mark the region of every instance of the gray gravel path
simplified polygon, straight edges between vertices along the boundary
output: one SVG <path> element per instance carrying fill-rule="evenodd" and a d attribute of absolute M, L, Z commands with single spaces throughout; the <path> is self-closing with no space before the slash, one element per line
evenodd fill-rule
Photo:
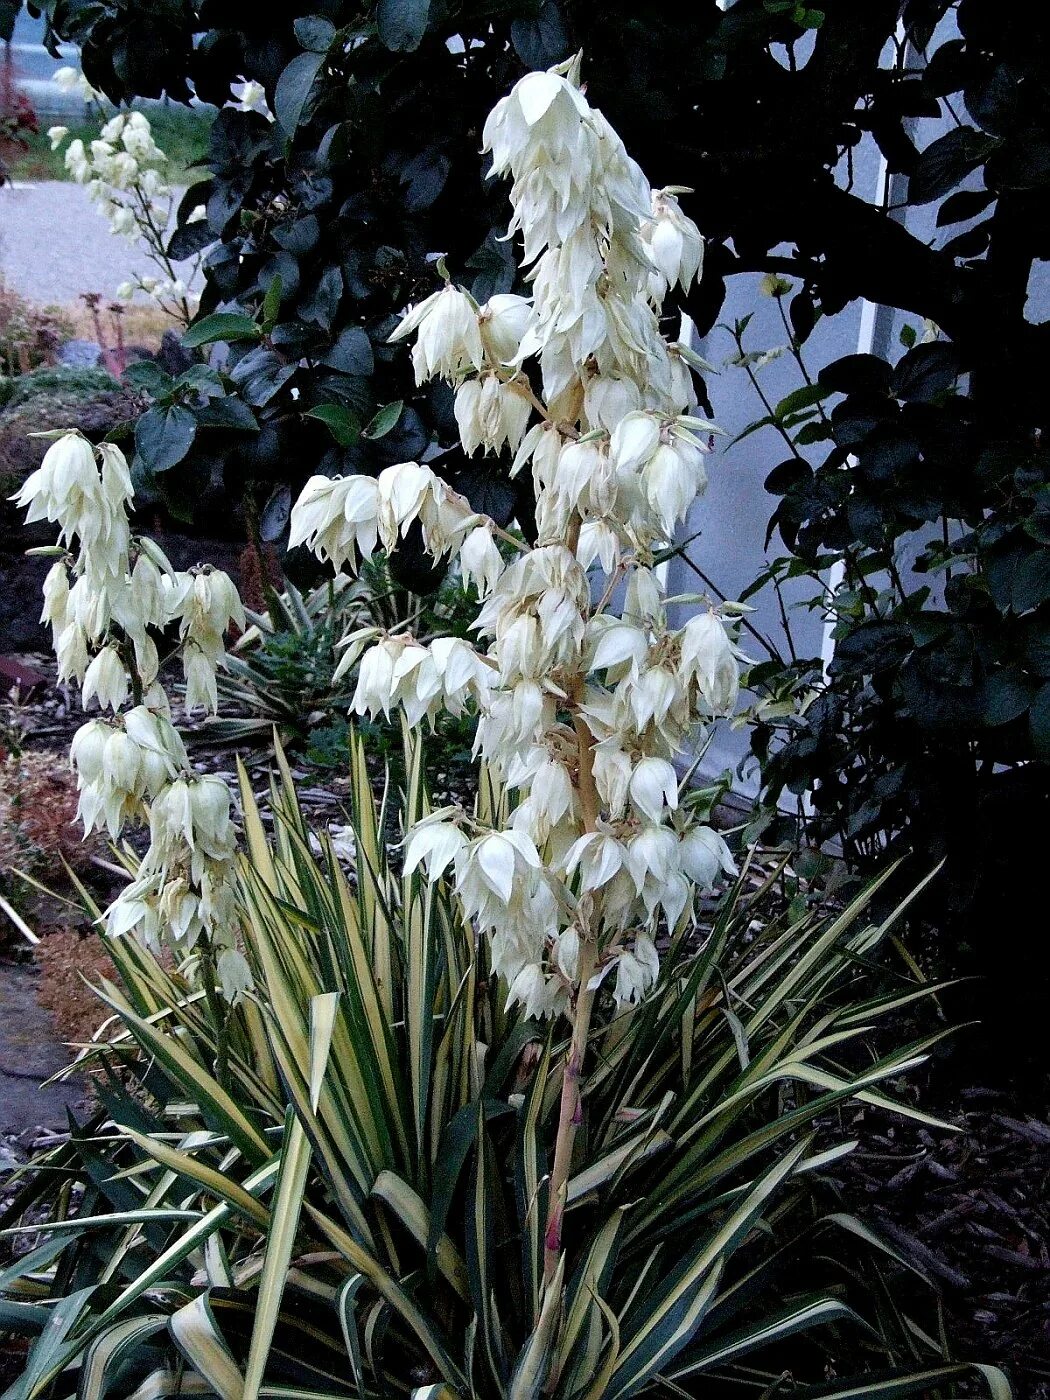
<path fill-rule="evenodd" d="M 98 292 L 109 298 L 118 284 L 135 274 L 157 275 L 144 250 L 110 234 L 105 220 L 91 204 L 85 189 L 72 183 L 46 181 L 0 187 L 0 279 L 13 290 L 43 305 L 73 303 L 83 292 Z"/>

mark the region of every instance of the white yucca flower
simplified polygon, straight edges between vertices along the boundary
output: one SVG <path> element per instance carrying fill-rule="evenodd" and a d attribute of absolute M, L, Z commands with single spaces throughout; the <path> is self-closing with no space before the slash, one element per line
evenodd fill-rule
<path fill-rule="evenodd" d="M 666 189 L 652 192 L 652 217 L 642 225 L 641 235 L 656 270 L 655 285 L 651 284 L 657 301 L 662 301 L 664 293 L 677 283 L 685 292 L 700 275 L 703 258 L 703 240 L 694 222 L 684 214 L 675 193 L 691 193 L 691 191 Z"/>
<path fill-rule="evenodd" d="M 495 588 L 504 569 L 504 562 L 491 531 L 487 526 L 477 526 L 467 534 L 459 550 L 459 561 L 464 582 L 468 585 L 473 582 L 477 588 L 479 595 L 483 597 Z"/>
<path fill-rule="evenodd" d="M 289 543 L 290 549 L 304 544 L 338 570 L 354 562 L 356 551 L 365 559 L 370 559 L 378 541 L 380 499 L 377 483 L 369 477 L 330 478 L 315 475 L 307 483 L 292 510 Z"/>
<path fill-rule="evenodd" d="M 125 704 L 130 691 L 130 680 L 118 648 L 110 643 L 97 653 L 88 666 L 82 684 L 82 702 L 86 706 L 92 698 L 97 698 L 100 707 L 117 711 Z"/>
<path fill-rule="evenodd" d="M 722 620 L 712 611 L 706 611 L 689 620 L 682 632 L 681 649 L 681 662 L 684 673 L 694 678 L 702 697 L 713 714 L 729 714 L 735 706 L 739 689 L 739 669 L 734 648 Z"/>
<path fill-rule="evenodd" d="M 622 951 L 617 958 L 615 996 L 620 1005 L 632 1005 L 642 1000 L 655 983 L 659 972 L 659 957 L 653 941 L 648 935 L 638 934 L 631 949 Z"/>
<path fill-rule="evenodd" d="M 722 875 L 734 877 L 738 874 L 737 866 L 725 841 L 716 831 L 709 827 L 694 826 L 683 835 L 680 842 L 682 870 L 700 889 L 711 889 Z"/>
<path fill-rule="evenodd" d="M 90 720 L 77 731 L 70 749 L 79 792 L 78 815 L 87 833 L 103 826 L 115 841 L 129 822 L 148 822 L 151 840 L 136 877 L 104 915 L 110 935 L 135 934 L 157 948 L 165 939 L 188 951 L 202 936 L 208 940 L 208 960 L 229 997 L 247 990 L 247 968 L 236 946 L 236 909 L 231 878 L 235 846 L 228 792 L 220 779 L 194 777 L 182 741 L 172 726 L 167 698 L 156 680 L 159 664 L 157 638 L 170 622 L 178 622 L 190 705 L 216 706 L 214 668 L 224 658 L 224 630 L 245 621 L 238 593 L 226 574 L 208 569 L 176 574 L 153 541 L 132 541 L 128 517 L 133 488 L 127 461 L 117 446 L 103 443 L 96 450 L 76 432 L 60 435 L 17 496 L 29 519 L 54 521 L 67 554 L 53 565 L 45 582 L 42 620 L 52 626 L 60 680 L 80 680 L 82 702 L 113 711 L 113 720 Z"/>
<path fill-rule="evenodd" d="M 466 381 L 457 389 L 454 410 L 462 444 L 468 455 L 473 455 L 480 446 L 487 451 L 498 452 L 506 446 L 515 451 L 523 439 L 532 410 L 530 402 L 512 382 L 505 382 L 495 372 Z"/>
<path fill-rule="evenodd" d="M 495 365 L 509 365 L 516 360 L 532 314 L 531 299 L 510 293 L 494 295 L 478 309 L 478 320 L 483 346 L 488 359 Z"/>
<path fill-rule="evenodd" d="M 436 376 L 454 380 L 468 370 L 480 370 L 486 360 L 477 308 L 469 295 L 449 284 L 409 311 L 389 339 L 396 342 L 414 333 L 418 336 L 411 355 L 418 384 Z"/>

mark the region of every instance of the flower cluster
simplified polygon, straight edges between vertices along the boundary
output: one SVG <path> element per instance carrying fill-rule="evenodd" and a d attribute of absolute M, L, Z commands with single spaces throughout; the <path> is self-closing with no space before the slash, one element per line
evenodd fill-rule
<path fill-rule="evenodd" d="M 400 704 L 413 724 L 472 703 L 479 715 L 475 750 L 506 793 L 506 822 L 495 830 L 454 809 L 433 813 L 406 835 L 406 869 L 422 866 L 431 880 L 449 871 L 465 910 L 490 940 L 494 965 L 529 1015 L 572 1013 L 586 1040 L 586 1007 L 605 978 L 621 1006 L 639 1001 L 658 975 L 657 933 L 689 919 L 696 895 L 735 870 L 723 838 L 689 819 L 673 760 L 693 744 L 700 726 L 734 709 L 739 681 L 733 618 L 706 604 L 683 628 L 670 628 L 658 564 L 706 483 L 703 459 L 715 426 L 697 416 L 691 351 L 661 334 L 662 302 L 675 285 L 687 290 L 700 271 L 703 241 L 672 189 L 653 191 L 606 120 L 583 97 L 575 63 L 523 78 L 487 119 L 484 138 L 495 172 L 511 178 L 512 234 L 520 235 L 532 296 L 498 295 L 483 305 L 450 283 L 408 312 L 391 339 L 414 337 L 412 356 L 417 382 L 439 377 L 451 383 L 462 447 L 512 457 L 511 472 L 531 471 L 537 503 L 535 545 L 528 547 L 473 511 L 426 466 L 410 462 L 387 468 L 378 478 L 312 479 L 293 510 L 292 537 L 342 569 L 380 546 L 391 550 L 417 519 L 432 555 L 452 554 L 479 594 L 478 646 L 366 631 L 347 638 L 347 665 L 361 658 L 354 712 L 372 715 Z"/>
<path fill-rule="evenodd" d="M 108 223 L 110 232 L 134 244 L 144 243 L 147 254 L 159 266 L 161 277 L 139 275 L 118 285 L 115 296 L 128 301 L 140 290 L 171 313 L 189 321 L 197 301 L 186 278 L 178 274 L 164 250 L 164 237 L 172 217 L 174 196 L 166 176 L 167 158 L 154 139 L 149 119 L 142 111 L 117 112 L 102 124 L 97 138 L 87 143 L 78 137 L 65 144 L 64 163 L 73 180 L 87 189 L 90 198 Z M 68 139 L 69 129 L 62 125 L 49 128 L 52 150 L 60 149 Z M 206 218 L 204 205 L 193 211 L 189 221 Z"/>
<path fill-rule="evenodd" d="M 225 658 L 223 635 L 232 622 L 243 629 L 245 614 L 232 581 L 223 572 L 207 569 L 175 571 L 153 540 L 133 537 L 127 512 L 133 493 L 127 463 L 116 445 L 93 446 L 76 431 L 60 434 L 15 498 L 29 521 L 49 520 L 58 526 L 58 557 L 45 579 L 42 619 L 52 630 L 61 679 L 80 682 L 84 706 L 95 700 L 104 716 L 87 720 L 75 734 L 70 751 L 79 791 L 78 813 L 87 834 L 103 826 L 114 840 L 129 821 L 148 825 L 151 840 L 135 881 L 122 891 L 105 915 L 109 934 L 135 932 L 155 946 L 165 940 L 185 953 L 203 942 L 227 996 L 233 998 L 248 985 L 247 965 L 237 948 L 233 879 L 234 840 L 228 791 L 220 780 L 196 775 L 172 721 L 168 698 L 158 678 L 163 635 L 178 632 L 188 709 L 216 707 L 216 670 Z"/>

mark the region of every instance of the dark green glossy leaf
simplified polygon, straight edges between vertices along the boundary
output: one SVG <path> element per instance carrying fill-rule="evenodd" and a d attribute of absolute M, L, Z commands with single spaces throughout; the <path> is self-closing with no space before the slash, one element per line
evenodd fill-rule
<path fill-rule="evenodd" d="M 324 62 L 325 56 L 323 52 L 308 51 L 295 56 L 282 72 L 274 93 L 274 114 L 281 128 L 289 138 L 294 137 L 315 80 Z"/>
<path fill-rule="evenodd" d="M 827 389 L 847 394 L 859 392 L 878 393 L 889 391 L 891 369 L 886 361 L 872 354 L 853 354 L 837 360 L 819 371 L 819 384 Z"/>
<path fill-rule="evenodd" d="M 257 339 L 261 334 L 260 329 L 252 317 L 242 313 L 230 312 L 220 312 L 202 317 L 187 329 L 182 338 L 183 345 L 188 348 L 195 348 L 215 342 L 234 342 L 246 339 Z"/>
<path fill-rule="evenodd" d="M 336 34 L 335 25 L 327 18 L 317 15 L 309 15 L 295 19 L 293 26 L 295 37 L 305 50 L 322 53 L 326 53 L 331 46 Z"/>
<path fill-rule="evenodd" d="M 268 403 L 296 372 L 297 365 L 286 361 L 274 351 L 260 346 L 243 357 L 230 371 L 230 378 L 242 391 L 248 403 L 255 407 L 261 407 Z"/>
<path fill-rule="evenodd" d="M 347 374 L 362 376 L 370 375 L 374 367 L 374 358 L 370 340 L 362 327 L 353 325 L 346 327 L 340 334 L 335 343 L 322 360 L 322 364 Z"/>
<path fill-rule="evenodd" d="M 938 210 L 936 222 L 938 227 L 942 227 L 974 218 L 983 212 L 997 197 L 995 191 L 983 190 L 961 190 L 951 195 L 943 201 Z"/>
<path fill-rule="evenodd" d="M 380 439 L 392 431 L 400 419 L 404 406 L 403 402 L 399 400 L 385 405 L 377 412 L 364 429 L 363 435 L 370 439 Z"/>
<path fill-rule="evenodd" d="M 527 68 L 535 70 L 546 70 L 569 56 L 570 42 L 558 0 L 545 0 L 534 18 L 518 18 L 513 21 L 511 27 L 511 43 Z"/>
<path fill-rule="evenodd" d="M 125 371 L 123 377 L 124 381 L 136 390 L 148 394 L 156 400 L 170 393 L 174 385 L 174 380 L 154 360 L 142 360 L 131 363 Z"/>
<path fill-rule="evenodd" d="M 135 445 L 138 453 L 154 474 L 166 472 L 183 460 L 191 448 L 196 434 L 197 422 L 193 413 L 184 406 L 174 404 L 166 407 L 157 406 L 150 409 L 138 419 L 135 428 Z"/>
<path fill-rule="evenodd" d="M 950 390 L 959 376 L 961 368 L 957 353 L 949 344 L 942 342 L 917 345 L 894 368 L 892 385 L 894 394 L 902 400 L 926 402 Z"/>
<path fill-rule="evenodd" d="M 174 230 L 169 239 L 167 247 L 167 256 L 176 263 L 191 258 L 205 249 L 215 240 L 207 219 L 201 219 L 192 223 L 184 224 Z"/>
<path fill-rule="evenodd" d="M 922 151 L 908 182 L 908 199 L 911 204 L 928 203 L 946 194 L 984 161 L 998 144 L 996 139 L 967 126 L 954 128 L 934 141 Z"/>
<path fill-rule="evenodd" d="M 361 436 L 360 422 L 356 414 L 344 405 L 336 404 L 322 404 L 309 409 L 304 416 L 318 420 L 327 426 L 336 442 L 343 447 L 348 447 Z"/>
<path fill-rule="evenodd" d="M 284 285 L 281 275 L 275 272 L 272 276 L 267 286 L 262 306 L 262 319 L 264 328 L 270 329 L 276 322 L 281 304 Z"/>
<path fill-rule="evenodd" d="M 1050 549 L 1036 548 L 1026 553 L 1020 558 L 1013 576 L 1011 595 L 1011 603 L 1015 613 L 1024 613 L 1050 600 Z"/>
<path fill-rule="evenodd" d="M 804 409 L 822 402 L 829 397 L 833 390 L 825 384 L 804 385 L 792 391 L 777 403 L 774 414 L 778 420 L 784 420 Z"/>
<path fill-rule="evenodd" d="M 411 51 L 419 47 L 426 29 L 429 13 L 429 0 L 379 0 L 376 11 L 376 24 L 380 39 L 387 48 L 399 52 Z"/>

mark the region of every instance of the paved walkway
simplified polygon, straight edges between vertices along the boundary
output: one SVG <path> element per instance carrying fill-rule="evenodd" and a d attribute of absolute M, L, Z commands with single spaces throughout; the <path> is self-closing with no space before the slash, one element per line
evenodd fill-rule
<path fill-rule="evenodd" d="M 109 233 L 108 225 L 89 200 L 85 189 L 72 183 L 47 181 L 0 187 L 0 278 L 8 287 L 43 305 L 72 303 L 84 292 L 98 292 L 109 298 L 119 283 L 135 274 L 158 275 L 144 251 Z"/>
<path fill-rule="evenodd" d="M 15 1133 L 42 1125 L 65 1127 L 67 1104 L 78 1110 L 84 1089 L 76 1083 L 61 1083 L 42 1088 L 42 1081 L 71 1061 L 73 1052 L 57 1042 L 50 1018 L 38 1005 L 35 995 L 35 975 L 30 967 L 3 962 L 0 966 L 0 1132 Z"/>

